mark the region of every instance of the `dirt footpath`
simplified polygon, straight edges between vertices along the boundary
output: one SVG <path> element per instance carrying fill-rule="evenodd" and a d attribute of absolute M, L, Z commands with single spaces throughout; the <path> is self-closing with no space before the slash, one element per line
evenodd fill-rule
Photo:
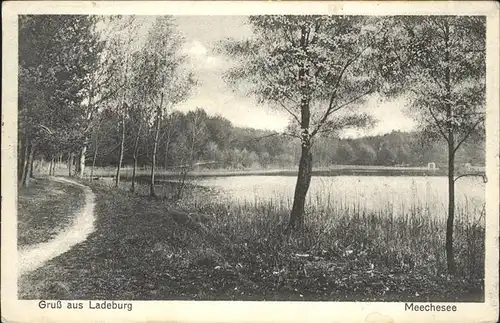
<path fill-rule="evenodd" d="M 54 177 L 49 179 L 59 182 L 80 187 L 85 193 L 85 204 L 78 212 L 74 218 L 72 224 L 61 231 L 56 237 L 49 241 L 30 246 L 27 246 L 18 251 L 18 274 L 22 275 L 38 268 L 51 259 L 70 250 L 75 245 L 85 240 L 94 229 L 94 222 L 95 218 L 94 214 L 95 196 L 89 187 L 65 178 Z"/>

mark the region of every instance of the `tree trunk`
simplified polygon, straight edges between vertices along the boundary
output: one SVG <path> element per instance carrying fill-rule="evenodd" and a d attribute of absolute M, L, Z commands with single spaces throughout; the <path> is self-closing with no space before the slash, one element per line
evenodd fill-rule
<path fill-rule="evenodd" d="M 96 159 L 97 151 L 97 146 L 96 144 L 93 156 L 91 169 L 90 178 L 91 182 L 94 178 L 94 172 Z"/>
<path fill-rule="evenodd" d="M 136 171 L 137 167 L 137 156 L 138 152 L 140 135 L 142 128 L 142 120 L 139 124 L 139 128 L 137 133 L 134 145 L 133 158 L 133 171 L 132 175 L 131 192 L 135 192 Z"/>
<path fill-rule="evenodd" d="M 167 135 L 167 140 L 165 146 L 165 154 L 164 167 L 166 171 L 168 168 L 168 156 L 169 146 L 170 140 L 171 128 L 169 125 Z"/>
<path fill-rule="evenodd" d="M 452 275 L 455 273 L 456 268 L 454 259 L 453 244 L 454 215 L 455 213 L 455 196 L 454 173 L 454 142 L 453 131 L 450 131 L 448 139 L 449 143 L 448 144 L 448 214 L 446 230 L 446 244 L 447 266 L 448 273 Z"/>
<path fill-rule="evenodd" d="M 151 168 L 150 189 L 150 196 L 156 196 L 154 187 L 155 181 L 154 176 L 155 178 L 155 170 L 156 158 L 159 134 L 160 128 L 160 124 L 162 116 L 163 94 L 163 92 L 161 96 L 160 104 L 157 109 L 157 118 L 153 148 L 152 156 L 151 161 Z"/>
<path fill-rule="evenodd" d="M 30 140 L 26 140 L 26 144 L 24 158 L 23 164 L 22 181 L 22 186 L 24 187 L 28 186 L 27 185 L 29 175 L 30 157 L 30 153 L 31 145 L 29 141 Z"/>
<path fill-rule="evenodd" d="M 73 157 L 73 153 L 69 153 L 68 160 L 68 176 L 72 177 L 72 173 Z"/>
<path fill-rule="evenodd" d="M 51 172 L 51 176 L 55 176 L 56 165 L 56 161 L 53 157 L 51 160 L 51 168 L 52 166 Z"/>
<path fill-rule="evenodd" d="M 31 146 L 29 157 L 29 178 L 34 178 L 33 174 L 34 158 L 35 145 L 33 143 Z"/>
<path fill-rule="evenodd" d="M 100 121 L 97 129 L 95 141 L 94 148 L 94 153 L 93 155 L 92 164 L 90 176 L 91 181 L 93 180 L 95 164 L 97 155 L 98 147 L 98 139 L 101 122 L 100 124 Z"/>
<path fill-rule="evenodd" d="M 130 190 L 131 192 L 135 192 L 136 173 L 137 165 L 137 151 L 134 151 L 133 160 L 133 166 L 132 181 Z"/>
<path fill-rule="evenodd" d="M 22 185 L 24 174 L 25 176 L 24 172 L 27 154 L 26 150 L 27 148 L 27 138 L 20 138 L 18 144 L 18 175 L 18 179 L 19 185 Z"/>
<path fill-rule="evenodd" d="M 74 164 L 74 176 L 77 176 L 79 174 L 80 170 L 80 162 L 79 164 L 80 157 L 80 153 L 78 153 L 75 155 Z"/>
<path fill-rule="evenodd" d="M 125 131 L 125 111 L 122 112 L 121 129 L 120 147 L 119 160 L 116 175 L 115 183 L 115 187 L 118 187 L 120 182 L 120 174 L 123 158 L 124 151 Z M 123 105 L 121 109 L 124 109 Z"/>
<path fill-rule="evenodd" d="M 299 164 L 299 170 L 295 189 L 293 206 L 291 213 L 289 226 L 293 229 L 297 229 L 303 226 L 304 222 L 304 212 L 306 197 L 309 188 L 312 175 L 312 155 L 310 147 L 303 147 Z"/>
<path fill-rule="evenodd" d="M 30 173 L 30 168 L 33 157 L 32 151 L 33 152 L 32 144 L 28 142 L 28 144 L 25 151 L 25 160 L 23 173 L 23 177 L 22 186 L 25 187 L 28 185 L 28 180 L 30 176 L 29 171 Z"/>
<path fill-rule="evenodd" d="M 125 91 L 122 96 L 121 103 L 120 102 L 121 114 L 121 131 L 120 150 L 119 161 L 117 169 L 115 183 L 115 187 L 119 187 L 120 178 L 120 174 L 123 158 L 124 149 L 125 133 L 125 118 L 126 110 L 125 95 Z M 126 85 L 127 83 L 128 60 L 128 55 L 125 60 L 125 77 L 124 79 Z"/>
<path fill-rule="evenodd" d="M 193 167 L 194 161 L 193 155 L 194 157 L 194 148 L 196 140 L 196 121 L 195 119 L 195 124 L 193 128 L 192 138 L 190 150 L 189 161 L 189 166 L 192 170 Z"/>
<path fill-rule="evenodd" d="M 22 164 L 21 179 L 21 184 L 24 188 L 26 185 L 26 181 L 28 176 L 28 172 L 29 148 L 29 144 L 30 146 L 29 140 L 30 139 L 26 138 L 25 142 L 23 158 Z"/>
<path fill-rule="evenodd" d="M 182 167 L 181 172 L 181 181 L 180 181 L 176 196 L 176 200 L 180 200 L 182 198 L 183 190 L 185 186 L 187 174 L 188 170 L 187 167 Z"/>
<path fill-rule="evenodd" d="M 50 161 L 48 173 L 49 177 L 50 176 L 54 175 L 52 173 L 52 169 L 54 162 L 54 158 L 51 158 Z"/>
<path fill-rule="evenodd" d="M 73 154 L 73 172 L 72 176 L 76 177 L 78 173 L 78 169 L 79 165 L 78 161 L 79 159 L 77 154 Z"/>
<path fill-rule="evenodd" d="M 455 274 L 456 268 L 454 259 L 453 244 L 453 232 L 455 208 L 455 197 L 454 174 L 455 145 L 454 138 L 454 132 L 453 111 L 451 103 L 450 105 L 451 97 L 451 78 L 450 65 L 447 64 L 445 71 L 446 87 L 446 112 L 447 116 L 448 152 L 448 215 L 446 229 L 446 245 L 445 245 L 447 260 L 447 268 L 448 274 L 452 275 Z M 448 63 L 450 62 L 449 30 L 449 26 L 446 22 L 445 27 L 445 46 L 447 50 L 445 50 L 445 61 Z"/>
<path fill-rule="evenodd" d="M 85 141 L 81 149 L 79 157 L 78 178 L 83 178 L 84 176 L 85 164 L 87 148 L 88 143 L 86 138 Z"/>
<path fill-rule="evenodd" d="M 300 89 L 301 93 L 301 99 L 300 103 L 301 113 L 301 118 L 300 122 L 301 130 L 301 157 L 299 163 L 299 170 L 294 195 L 294 200 L 290 216 L 289 229 L 297 230 L 303 227 L 304 223 L 304 212 L 306 197 L 310 184 L 312 173 L 312 156 L 311 149 L 312 139 L 309 131 L 310 121 L 310 96 L 309 92 L 305 86 L 307 77 L 309 76 L 310 72 L 305 60 L 303 61 L 299 70 L 298 76 L 302 85 Z M 303 26 L 301 29 L 301 34 L 300 45 L 303 50 L 307 51 L 307 32 Z"/>

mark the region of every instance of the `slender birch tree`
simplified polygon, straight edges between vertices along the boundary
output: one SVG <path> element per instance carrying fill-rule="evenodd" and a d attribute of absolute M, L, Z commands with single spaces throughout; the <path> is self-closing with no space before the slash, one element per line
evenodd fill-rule
<path fill-rule="evenodd" d="M 230 83 L 242 84 L 260 100 L 289 114 L 292 124 L 290 129 L 298 129 L 290 134 L 300 138 L 301 154 L 292 210 L 290 216 L 289 229 L 297 229 L 303 226 L 306 197 L 311 180 L 313 160 L 311 150 L 315 137 L 351 127 L 366 127 L 373 122 L 367 114 L 355 108 L 379 87 L 377 70 L 371 67 L 371 59 L 372 47 L 387 29 L 384 19 L 372 17 L 350 16 L 258 16 L 248 18 L 253 31 L 253 37 L 244 41 L 225 41 L 222 50 L 236 60 L 235 65 L 226 76 Z"/>
<path fill-rule="evenodd" d="M 181 54 L 181 51 L 184 41 L 173 24 L 170 16 L 163 16 L 157 18 L 150 29 L 143 48 L 139 68 L 143 71 L 145 76 L 143 80 L 145 93 L 144 97 L 148 105 L 151 109 L 153 117 L 151 121 L 153 128 L 153 145 L 151 158 L 150 195 L 155 197 L 154 182 L 159 137 L 162 121 L 169 108 L 182 101 L 188 96 L 190 90 L 194 84 L 193 74 L 186 69 L 185 64 L 187 57 Z"/>
<path fill-rule="evenodd" d="M 484 137 L 486 69 L 485 64 L 485 36 L 486 32 L 485 17 L 473 16 L 431 16 L 427 17 L 399 17 L 394 19 L 392 32 L 387 34 L 379 53 L 386 60 L 380 60 L 382 73 L 387 81 L 386 88 L 391 92 L 407 92 L 414 98 L 409 112 L 420 122 L 421 128 L 430 140 L 442 140 L 446 142 L 448 166 L 448 214 L 446 228 L 446 241 L 447 269 L 450 274 L 454 274 L 456 270 L 453 249 L 453 232 L 455 212 L 455 183 L 457 179 L 455 168 L 455 155 L 464 143 L 471 139 L 480 140 Z"/>
<path fill-rule="evenodd" d="M 84 90 L 87 100 L 85 107 L 85 112 L 84 127 L 82 135 L 83 139 L 78 156 L 78 160 L 76 172 L 78 177 L 83 178 L 85 169 L 86 157 L 90 135 L 94 128 L 99 125 L 99 115 L 105 109 L 109 107 L 109 102 L 116 98 L 124 84 L 120 84 L 118 77 L 122 63 L 120 55 L 120 43 L 118 40 L 122 39 L 125 31 L 134 32 L 134 28 L 138 28 L 134 24 L 134 18 L 130 18 L 119 16 L 102 16 L 95 19 L 94 33 L 98 37 L 94 51 L 98 54 L 98 58 L 88 76 L 86 88 Z"/>

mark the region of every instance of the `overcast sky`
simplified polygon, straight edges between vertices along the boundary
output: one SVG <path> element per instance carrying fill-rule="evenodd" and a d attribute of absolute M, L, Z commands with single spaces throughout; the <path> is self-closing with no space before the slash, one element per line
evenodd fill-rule
<path fill-rule="evenodd" d="M 236 126 L 241 126 L 281 131 L 288 123 L 288 116 L 286 112 L 278 111 L 257 103 L 243 94 L 233 92 L 225 83 L 222 77 L 228 66 L 227 58 L 214 52 L 214 47 L 221 39 L 229 38 L 243 39 L 251 35 L 251 30 L 245 23 L 247 17 L 241 16 L 176 16 L 175 21 L 186 40 L 184 51 L 190 58 L 191 65 L 199 82 L 198 86 L 189 99 L 176 107 L 177 110 L 185 111 L 200 107 L 204 109 L 210 114 L 218 114 L 228 119 Z M 359 136 L 381 134 L 397 130 L 407 131 L 414 128 L 414 122 L 403 114 L 402 109 L 407 102 L 402 98 L 386 102 L 376 96 L 372 96 L 362 107 L 377 119 L 378 123 L 373 129 L 364 131 L 345 131 L 343 136 Z"/>

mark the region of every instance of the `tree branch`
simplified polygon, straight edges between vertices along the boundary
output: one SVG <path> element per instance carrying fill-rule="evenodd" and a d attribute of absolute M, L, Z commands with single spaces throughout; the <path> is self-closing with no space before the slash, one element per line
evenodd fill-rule
<path fill-rule="evenodd" d="M 326 109 L 325 113 L 318 124 L 318 125 L 311 135 L 313 136 L 319 129 L 321 126 L 334 111 L 331 111 L 334 109 L 333 104 L 337 94 L 338 86 L 342 77 L 344 73 L 348 67 L 353 61 L 354 60 L 348 60 L 348 61 L 345 65 L 341 71 L 334 87 L 334 89 L 330 97 L 328 108 Z"/>
<path fill-rule="evenodd" d="M 446 36 L 445 38 L 446 31 L 444 26 L 438 23 L 438 21 L 433 17 L 435 19 L 429 19 L 430 23 L 438 28 L 437 29 L 434 30 L 438 31 L 436 30 L 439 29 L 443 34 L 436 33 L 441 39 L 445 40 Z M 439 19 L 440 17 L 436 18 Z"/>
<path fill-rule="evenodd" d="M 434 123 L 440 133 L 444 138 L 447 142 L 449 142 L 449 138 L 448 137 L 442 129 L 437 118 L 432 110 L 431 106 L 429 104 L 428 109 L 428 110 L 430 114 L 434 121 Z"/>
<path fill-rule="evenodd" d="M 300 124 L 300 120 L 298 116 L 292 112 L 289 108 L 287 108 L 285 104 L 280 100 L 275 99 L 274 101 L 281 105 L 285 110 L 286 111 Z M 266 79 L 268 83 L 273 84 L 274 84 L 278 82 L 271 82 L 273 81 L 269 79 L 269 74 L 267 73 L 263 73 L 263 75 Z M 294 100 L 285 93 L 283 92 L 281 92 L 286 98 L 296 104 L 295 100 Z M 264 65 L 270 70 L 269 66 L 264 62 Z"/>
<path fill-rule="evenodd" d="M 113 96 L 125 86 L 125 83 L 124 83 L 120 85 L 115 89 L 116 90 L 110 91 L 104 96 L 100 98 L 100 99 L 93 103 L 94 106 L 96 106 L 102 103 L 107 100 Z"/>
<path fill-rule="evenodd" d="M 453 153 L 455 153 L 460 147 L 470 136 L 475 130 L 478 125 L 485 120 L 483 118 L 479 118 L 479 119 L 464 136 L 457 144 L 455 148 L 453 149 Z"/>
<path fill-rule="evenodd" d="M 300 120 L 296 114 L 295 114 L 288 108 L 286 106 L 283 102 L 279 100 L 274 100 L 282 106 L 282 108 L 286 110 L 300 125 Z"/>
<path fill-rule="evenodd" d="M 371 43 L 366 46 L 357 54 L 352 58 L 346 62 L 340 73 L 334 86 L 334 89 L 330 97 L 329 103 L 328 107 L 313 133 L 311 136 L 317 132 L 321 126 L 333 112 L 338 111 L 342 107 L 346 105 L 334 109 L 333 106 L 337 93 L 338 87 L 343 76 L 348 67 L 358 59 L 371 45 Z M 381 32 L 383 30 L 378 30 L 377 34 Z M 359 97 L 359 98 L 367 94 L 365 93 Z"/>
<path fill-rule="evenodd" d="M 326 121 L 331 114 L 354 102 L 367 95 L 373 92 L 373 89 L 369 89 L 369 90 L 344 103 L 336 106 L 328 109 L 329 110 L 327 114 L 326 113 L 315 128 L 311 134 L 311 138 L 312 137 L 319 131 Z"/>
<path fill-rule="evenodd" d="M 482 177 L 484 183 L 487 183 L 487 178 L 485 174 L 478 173 L 474 174 L 476 173 L 471 173 L 467 174 L 464 174 L 457 176 L 454 180 L 455 183 L 459 178 L 470 176 L 478 176 Z"/>

